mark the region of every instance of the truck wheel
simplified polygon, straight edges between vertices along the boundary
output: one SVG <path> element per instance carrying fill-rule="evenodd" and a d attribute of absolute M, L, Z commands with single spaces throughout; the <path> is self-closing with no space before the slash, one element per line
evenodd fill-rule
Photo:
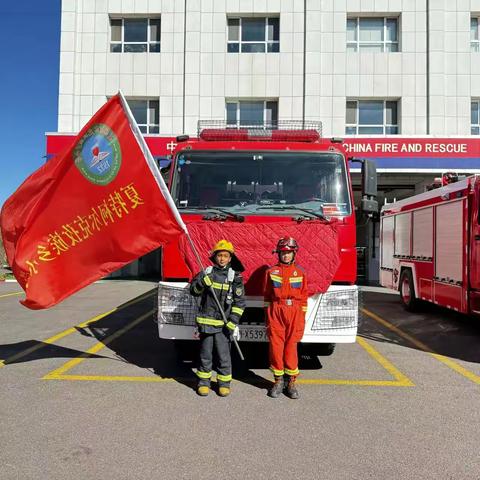
<path fill-rule="evenodd" d="M 412 274 L 410 269 L 404 269 L 401 275 L 399 285 L 399 289 L 401 301 L 404 308 L 408 311 L 412 312 L 417 310 L 419 302 L 416 296 Z"/>
<path fill-rule="evenodd" d="M 335 343 L 324 343 L 318 344 L 303 343 L 299 344 L 300 355 L 315 356 L 328 356 L 332 355 L 335 349 L 336 345 Z"/>

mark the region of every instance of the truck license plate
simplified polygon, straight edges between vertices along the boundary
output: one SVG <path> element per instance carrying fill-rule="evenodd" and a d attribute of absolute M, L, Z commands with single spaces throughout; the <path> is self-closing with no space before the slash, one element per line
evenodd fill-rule
<path fill-rule="evenodd" d="M 265 342 L 268 341 L 266 333 L 266 329 L 263 327 L 246 327 L 240 326 L 240 341 L 244 341 Z"/>

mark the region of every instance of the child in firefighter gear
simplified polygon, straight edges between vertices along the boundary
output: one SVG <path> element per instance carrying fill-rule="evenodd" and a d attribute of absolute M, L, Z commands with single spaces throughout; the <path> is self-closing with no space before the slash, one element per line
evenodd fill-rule
<path fill-rule="evenodd" d="M 266 275 L 264 299 L 265 300 L 267 333 L 269 340 L 269 348 L 270 368 L 274 375 L 275 383 L 268 393 L 269 397 L 276 398 L 284 391 L 288 397 L 295 399 L 299 396 L 295 383 L 297 375 L 299 375 L 297 345 L 304 333 L 308 294 L 306 273 L 303 268 L 295 264 L 295 256 L 298 249 L 297 242 L 291 237 L 285 237 L 280 239 L 274 252 L 278 254 L 279 262 L 267 270 Z"/>
<path fill-rule="evenodd" d="M 245 307 L 243 279 L 240 273 L 245 269 L 235 254 L 232 243 L 222 239 L 214 247 L 210 259 L 214 265 L 206 268 L 204 272 L 200 272 L 191 282 L 190 292 L 193 296 L 200 297 L 200 303 L 196 321 L 201 343 L 199 365 L 197 372 L 199 379 L 197 393 L 202 396 L 208 395 L 212 376 L 213 358 L 214 348 L 218 361 L 217 372 L 218 392 L 220 396 L 226 396 L 230 394 L 230 383 L 232 378 L 231 349 L 232 336 L 238 333 L 238 325 Z M 212 286 L 228 320 L 226 324 L 211 291 Z"/>

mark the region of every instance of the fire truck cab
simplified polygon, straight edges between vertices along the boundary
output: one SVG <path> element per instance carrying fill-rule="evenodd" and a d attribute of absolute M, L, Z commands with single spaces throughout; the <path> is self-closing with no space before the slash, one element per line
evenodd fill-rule
<path fill-rule="evenodd" d="M 306 350 L 325 353 L 325 343 L 330 352 L 335 343 L 355 342 L 358 324 L 358 292 L 356 284 L 356 241 L 355 210 L 347 155 L 340 139 L 325 139 L 321 137 L 321 123 L 277 124 L 271 128 L 263 126 L 241 127 L 213 124 L 206 125 L 199 122 L 198 138 L 178 137 L 178 145 L 172 156 L 169 184 L 173 198 L 187 226 L 191 222 L 216 222 L 225 229 L 224 237 L 229 238 L 228 228 L 232 221 L 244 225 L 268 222 L 280 239 L 283 235 L 281 224 L 321 219 L 325 222 L 336 221 L 338 226 L 339 266 L 327 291 L 315 293 L 309 297 L 306 327 L 302 341 Z M 163 252 L 162 280 L 159 284 L 158 309 L 159 336 L 164 339 L 185 341 L 194 339 L 196 305 L 188 290 L 188 283 L 194 273 L 188 269 L 177 245 L 168 245 Z M 247 306 L 240 323 L 241 341 L 267 342 L 262 293 L 246 296 Z M 364 189 L 362 207 L 366 212 L 375 210 L 376 175 L 374 163 L 366 160 L 363 164 Z M 304 248 L 321 248 L 320 238 L 317 245 L 310 245 Z M 309 265 L 304 265 L 308 274 Z"/>
<path fill-rule="evenodd" d="M 381 214 L 381 262 L 380 281 L 382 285 L 399 291 L 402 303 L 407 310 L 413 311 L 422 300 L 467 314 L 480 314 L 480 175 L 473 175 L 460 181 L 449 184 L 383 207 Z"/>

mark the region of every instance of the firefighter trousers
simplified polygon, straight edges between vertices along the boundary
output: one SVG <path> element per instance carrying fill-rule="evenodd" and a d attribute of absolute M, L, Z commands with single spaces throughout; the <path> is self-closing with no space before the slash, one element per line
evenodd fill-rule
<path fill-rule="evenodd" d="M 199 385 L 204 385 L 209 386 L 211 381 L 214 355 L 215 352 L 217 363 L 216 369 L 218 386 L 229 387 L 232 377 L 231 346 L 230 336 L 222 331 L 211 334 L 200 333 L 200 351 L 199 366 L 197 372 L 199 379 Z"/>
<path fill-rule="evenodd" d="M 267 310 L 267 333 L 269 340 L 269 350 L 270 368 L 276 377 L 284 374 L 295 376 L 299 374 L 298 365 L 298 360 L 297 345 L 303 336 L 305 325 L 305 315 L 300 305 L 284 305 L 276 303 L 272 303 Z"/>

